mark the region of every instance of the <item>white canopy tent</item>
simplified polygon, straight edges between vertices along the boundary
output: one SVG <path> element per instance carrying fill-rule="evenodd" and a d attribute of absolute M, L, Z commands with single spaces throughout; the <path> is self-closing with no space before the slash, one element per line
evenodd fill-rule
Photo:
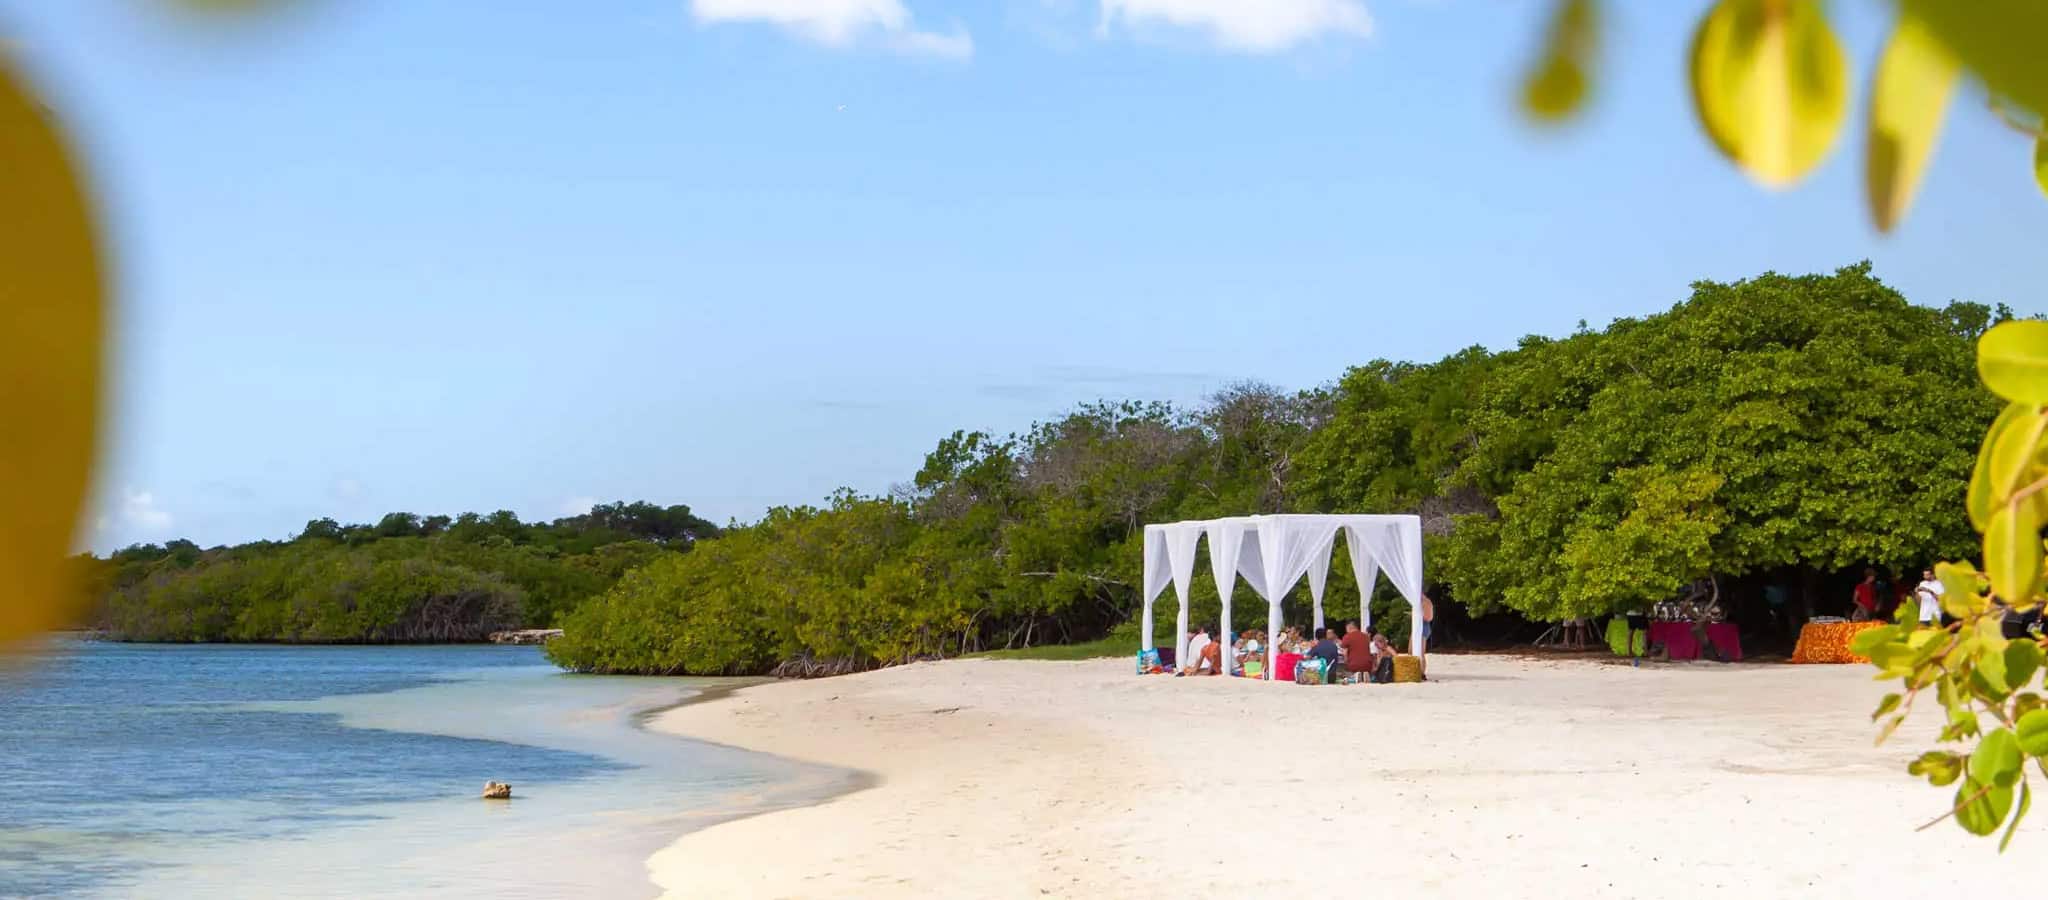
<path fill-rule="evenodd" d="M 1208 535 L 1211 566 L 1221 600 L 1220 641 L 1231 635 L 1231 601 L 1236 580 L 1241 576 L 1268 605 L 1268 629 L 1276 634 L 1280 627 L 1281 600 L 1306 574 L 1314 605 L 1314 628 L 1324 627 L 1323 600 L 1328 568 L 1339 532 L 1344 535 L 1360 592 L 1360 627 L 1370 624 L 1369 597 L 1381 571 L 1411 606 L 1410 653 L 1422 654 L 1422 545 L 1420 517 L 1413 515 L 1269 515 L 1145 525 L 1141 649 L 1154 649 L 1153 612 L 1155 599 L 1171 582 L 1179 600 L 1175 646 L 1176 665 L 1187 665 L 1188 599 L 1199 540 Z M 1272 678 L 1275 666 L 1266 666 L 1266 678 Z"/>

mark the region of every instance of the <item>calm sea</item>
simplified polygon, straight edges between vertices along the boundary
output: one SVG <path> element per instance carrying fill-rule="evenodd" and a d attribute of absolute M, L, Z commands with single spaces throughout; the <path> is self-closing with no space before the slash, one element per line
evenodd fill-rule
<path fill-rule="evenodd" d="M 687 700 L 709 684 L 701 680 L 600 678 L 562 674 L 529 646 L 313 647 L 141 645 L 59 641 L 41 652 L 0 661 L 0 896 L 651 896 L 644 858 L 686 830 L 753 811 L 808 802 L 851 786 L 851 775 L 644 731 L 640 716 Z M 510 803 L 477 798 L 485 779 L 515 784 Z"/>

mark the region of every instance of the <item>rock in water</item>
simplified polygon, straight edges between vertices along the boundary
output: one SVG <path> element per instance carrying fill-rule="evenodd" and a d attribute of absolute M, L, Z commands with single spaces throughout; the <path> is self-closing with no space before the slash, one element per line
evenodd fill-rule
<path fill-rule="evenodd" d="M 483 799 L 511 799 L 511 784 L 492 781 L 487 781 L 484 787 L 482 795 Z"/>

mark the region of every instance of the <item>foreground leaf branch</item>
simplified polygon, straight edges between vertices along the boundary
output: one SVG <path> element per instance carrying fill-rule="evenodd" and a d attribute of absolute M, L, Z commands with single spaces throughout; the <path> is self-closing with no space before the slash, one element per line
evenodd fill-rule
<path fill-rule="evenodd" d="M 2036 690 L 2045 658 L 2044 641 L 2017 627 L 2043 603 L 2044 545 L 2041 534 L 2048 481 L 2048 322 L 2012 320 L 1989 329 L 1978 342 L 1977 368 L 1984 384 L 2009 404 L 1986 432 L 1967 494 L 1968 513 L 1981 534 L 1982 570 L 1963 562 L 1943 564 L 1936 569 L 1945 590 L 1940 606 L 1954 621 L 1943 627 L 1914 627 L 1911 605 L 1901 607 L 1897 624 L 1864 631 L 1853 645 L 1879 669 L 1878 679 L 1903 678 L 1905 693 L 1886 696 L 1873 719 L 1910 704 L 1926 687 L 1933 686 L 1948 717 L 1937 741 L 1964 745 L 1967 753 L 1933 750 L 1916 759 L 1907 770 L 1939 788 L 1958 783 L 1952 808 L 1923 827 L 1951 818 L 1968 832 L 1985 837 L 2004 827 L 1999 849 L 2007 847 L 2032 804 L 2027 762 L 2048 776 L 2048 703 Z M 1878 739 L 1882 744 L 1905 718 L 1903 713 L 1888 720 Z M 1980 727 L 1985 716 L 1997 725 L 1987 732 Z"/>

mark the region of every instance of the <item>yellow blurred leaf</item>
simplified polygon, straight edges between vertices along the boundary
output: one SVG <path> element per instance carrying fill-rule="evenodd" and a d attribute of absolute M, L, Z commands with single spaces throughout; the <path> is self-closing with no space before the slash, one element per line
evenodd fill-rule
<path fill-rule="evenodd" d="M 1543 51 L 1524 79 L 1522 97 L 1525 110 L 1541 121 L 1559 121 L 1575 113 L 1583 106 L 1598 43 L 1598 10 L 1594 0 L 1558 0 L 1549 23 Z"/>
<path fill-rule="evenodd" d="M 2048 196 L 2048 135 L 2037 139 L 2034 150 L 2033 163 L 2034 175 L 2038 185 L 2044 194 Z"/>
<path fill-rule="evenodd" d="M 1978 340 L 1977 367 L 1981 379 L 1992 392 L 2006 399 L 2031 404 L 2048 404 L 2048 320 L 2017 319 L 2003 322 L 1986 331 Z"/>
<path fill-rule="evenodd" d="M 1703 127 L 1719 149 L 1757 181 L 1769 187 L 1786 187 L 1803 177 L 1826 156 L 1841 130 L 1848 103 L 1848 67 L 1843 53 L 1816 0 L 1721 0 L 1703 19 L 1695 35 L 1689 68 L 1696 110 Z"/>
<path fill-rule="evenodd" d="M 1960 72 L 1958 63 L 1943 44 L 1936 40 L 1915 17 L 1903 15 L 1886 45 L 1874 75 L 1870 111 L 1870 133 L 1866 159 L 1866 189 L 1873 219 L 1879 231 L 1891 231 L 1909 208 L 1935 147 Z"/>
<path fill-rule="evenodd" d="M 1982 80 L 1992 93 L 2007 97 L 2037 113 L 2048 112 L 2048 42 L 2048 2 L 2037 0 L 1903 0 L 1901 14 L 1921 20 L 1929 32 L 1947 46 L 1962 65 Z"/>
<path fill-rule="evenodd" d="M 64 624 L 76 596 L 67 559 L 86 493 L 98 417 L 103 290 L 92 222 L 79 178 L 54 127 L 22 81 L 0 60 L 0 225 L 0 389 L 0 533 L 0 643 Z"/>

